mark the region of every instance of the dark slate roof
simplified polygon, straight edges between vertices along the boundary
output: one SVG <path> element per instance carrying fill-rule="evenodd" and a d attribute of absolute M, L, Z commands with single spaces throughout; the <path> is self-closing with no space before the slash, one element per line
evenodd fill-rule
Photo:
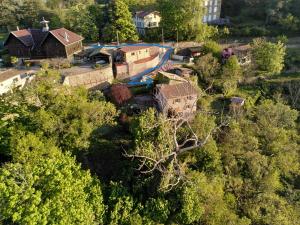
<path fill-rule="evenodd" d="M 159 92 L 165 96 L 165 98 L 170 99 L 175 98 L 188 96 L 193 95 L 197 95 L 197 90 L 188 82 L 181 82 L 183 83 L 173 84 L 171 85 L 167 84 L 163 84 L 158 86 L 158 88 Z"/>
<path fill-rule="evenodd" d="M 240 104 L 241 105 L 245 103 L 245 99 L 238 97 L 232 97 L 231 100 L 232 103 L 235 104 Z"/>
<path fill-rule="evenodd" d="M 49 32 L 44 32 L 40 29 L 30 29 L 30 32 L 33 39 L 34 44 L 33 47 L 37 47 L 40 46 L 43 41 L 48 33 Z"/>

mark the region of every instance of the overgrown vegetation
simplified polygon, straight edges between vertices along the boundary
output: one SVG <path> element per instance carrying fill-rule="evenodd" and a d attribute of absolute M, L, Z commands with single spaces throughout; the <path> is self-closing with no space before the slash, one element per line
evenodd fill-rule
<path fill-rule="evenodd" d="M 0 97 L 0 224 L 91 224 L 152 225 L 156 224 L 253 225 L 298 225 L 300 220 L 300 149 L 299 122 L 300 100 L 300 75 L 296 68 L 299 61 L 297 48 L 286 48 L 283 38 L 272 42 L 261 38 L 253 40 L 250 65 L 240 65 L 238 56 L 234 55 L 225 59 L 221 57 L 222 47 L 215 41 L 206 41 L 202 47 L 202 55 L 195 59 L 193 69 L 197 75 L 190 80 L 198 81 L 199 98 L 197 104 L 198 111 L 192 119 L 181 117 L 165 117 L 152 108 L 136 116 L 127 115 L 110 102 L 99 91 L 89 92 L 82 88 L 74 88 L 61 85 L 59 72 L 50 68 L 49 63 L 44 63 L 35 80 L 22 90 L 15 90 Z M 179 29 L 182 40 L 199 38 L 199 32 L 209 27 L 201 24 L 195 29 L 194 18 L 174 17 L 174 12 L 179 12 L 188 5 L 188 9 L 183 15 L 188 16 L 192 1 L 172 1 L 166 0 L 116 1 L 108 7 L 119 9 L 106 14 L 104 0 L 96 4 L 91 1 L 52 1 L 24 0 L 27 5 L 4 0 L 0 4 L 4 11 L 0 11 L 0 25 L 31 27 L 36 21 L 36 16 L 49 15 L 50 19 L 59 26 L 67 24 L 71 29 L 85 34 L 88 39 L 93 40 L 98 38 L 103 27 L 108 31 L 107 41 L 114 40 L 118 28 L 120 40 L 137 40 L 129 19 L 129 9 L 155 8 L 164 5 L 168 8 L 163 14 L 171 16 L 163 21 L 163 26 L 176 22 L 176 27 L 165 28 L 166 34 L 172 39 Z M 230 0 L 224 4 L 232 14 L 239 17 L 253 15 L 267 24 L 285 27 L 296 20 L 283 13 L 289 2 L 277 1 L 268 1 L 272 13 L 266 11 L 262 1 L 255 1 L 258 7 L 240 13 L 229 7 L 251 6 L 253 1 Z M 231 103 L 231 97 L 240 97 L 246 104 L 235 105 Z M 206 40 L 215 30 L 206 30 L 200 40 Z M 134 94 L 149 91 L 149 89 L 135 88 Z M 298 17 L 296 4 L 294 9 L 289 9 L 293 16 Z M 279 9 L 274 3 L 285 3 Z M 22 9 L 23 14 L 15 14 L 17 9 Z M 64 66 L 59 59 L 58 67 Z M 124 24 L 121 18 L 127 18 Z M 297 4 L 298 0 L 289 1 Z"/>
<path fill-rule="evenodd" d="M 138 116 L 119 119 L 120 112 L 98 92 L 90 93 L 83 89 L 62 86 L 59 82 L 58 73 L 45 66 L 37 76 L 36 80 L 24 89 L 1 97 L 0 114 L 0 151 L 2 162 L 0 170 L 0 203 L 1 222 L 5 224 L 39 224 L 43 223 L 94 224 L 234 224 L 248 225 L 253 224 L 266 225 L 298 224 L 300 218 L 299 211 L 299 178 L 300 174 L 299 147 L 299 75 L 272 75 L 256 79 L 249 83 L 245 81 L 245 68 L 240 66 L 235 55 L 224 61 L 217 54 L 220 49 L 217 43 L 209 42 L 204 48 L 206 54 L 197 60 L 194 68 L 197 72 L 201 96 L 197 104 L 199 110 L 192 121 L 181 118 L 167 118 L 150 109 Z M 245 105 L 233 109 L 229 103 L 232 96 L 239 96 L 245 99 Z M 269 61 L 276 60 L 270 56 Z"/>

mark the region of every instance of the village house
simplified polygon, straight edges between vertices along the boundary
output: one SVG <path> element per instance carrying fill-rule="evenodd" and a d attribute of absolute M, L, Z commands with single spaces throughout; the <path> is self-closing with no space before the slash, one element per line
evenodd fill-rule
<path fill-rule="evenodd" d="M 136 75 L 150 68 L 157 66 L 159 63 L 159 48 L 151 46 L 127 46 L 118 49 L 115 53 L 114 58 L 115 59 L 114 68 L 116 79 L 127 79 Z"/>
<path fill-rule="evenodd" d="M 144 35 L 146 35 L 147 29 L 150 29 L 159 27 L 159 26 L 161 19 L 160 13 L 157 11 L 139 11 L 135 13 L 134 16 L 133 20 L 139 34 Z"/>
<path fill-rule="evenodd" d="M 190 82 L 186 81 L 181 78 L 177 78 L 173 77 L 172 82 L 156 85 L 155 97 L 157 102 L 159 112 L 160 110 L 164 115 L 179 116 L 183 116 L 188 117 L 195 113 L 197 109 L 197 102 L 198 96 L 197 91 Z"/>
<path fill-rule="evenodd" d="M 190 47 L 179 49 L 177 52 L 177 56 L 181 56 L 182 58 L 182 60 L 180 61 L 191 62 L 193 61 L 195 57 L 197 57 L 201 56 L 201 55 L 203 51 L 202 46 L 192 46 L 194 47 Z"/>
<path fill-rule="evenodd" d="M 222 52 L 222 60 L 224 64 L 231 56 L 235 55 L 237 58 L 239 62 L 239 64 L 243 66 L 251 63 L 251 47 L 248 43 L 248 45 L 243 45 L 233 46 L 229 48 L 225 48 Z"/>
<path fill-rule="evenodd" d="M 35 71 L 31 70 L 24 70 L 10 69 L 8 70 L 0 72 L 0 95 L 12 91 L 13 88 L 23 88 L 26 84 L 30 82 L 34 79 L 34 75 Z"/>
<path fill-rule="evenodd" d="M 44 19 L 40 22 L 43 26 L 42 29 L 24 29 L 11 32 L 8 37 L 4 43 L 4 47 L 8 50 L 9 54 L 18 58 L 25 59 L 33 59 L 56 58 L 66 58 L 71 59 L 74 54 L 82 50 L 82 43 L 83 37 L 72 32 L 64 28 L 54 29 L 56 30 L 49 30 L 48 22 Z"/>

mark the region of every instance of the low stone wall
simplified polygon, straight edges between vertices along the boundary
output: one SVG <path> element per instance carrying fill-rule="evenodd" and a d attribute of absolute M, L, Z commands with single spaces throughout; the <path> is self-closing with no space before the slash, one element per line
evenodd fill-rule
<path fill-rule="evenodd" d="M 79 86 L 83 86 L 88 89 L 104 89 L 110 85 L 113 81 L 114 78 L 113 73 L 111 66 L 111 65 L 108 66 L 103 68 L 97 69 L 92 69 L 84 71 L 85 70 L 81 71 L 79 69 L 78 73 L 70 73 L 69 75 L 65 75 L 64 78 L 63 84 L 75 87 Z"/>

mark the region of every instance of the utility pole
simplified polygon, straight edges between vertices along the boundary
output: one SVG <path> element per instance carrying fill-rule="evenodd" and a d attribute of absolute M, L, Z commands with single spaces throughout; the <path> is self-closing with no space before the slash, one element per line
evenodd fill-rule
<path fill-rule="evenodd" d="M 178 27 L 177 29 L 177 49 L 179 45 L 179 38 Z"/>
<path fill-rule="evenodd" d="M 162 43 L 164 46 L 164 30 L 162 26 Z"/>
<path fill-rule="evenodd" d="M 116 32 L 117 38 L 117 45 L 119 46 L 120 45 L 119 38 L 119 32 L 118 31 Z"/>

